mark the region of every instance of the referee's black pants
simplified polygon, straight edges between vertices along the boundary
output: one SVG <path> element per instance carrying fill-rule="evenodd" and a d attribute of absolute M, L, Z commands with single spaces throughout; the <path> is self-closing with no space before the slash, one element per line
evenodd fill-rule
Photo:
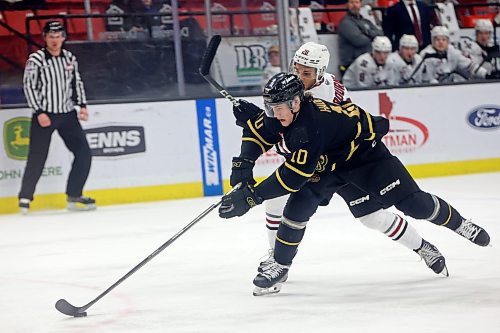
<path fill-rule="evenodd" d="M 74 157 L 71 170 L 67 181 L 66 194 L 72 197 L 78 197 L 82 195 L 83 188 L 88 176 L 91 165 L 91 151 L 82 128 L 78 120 L 76 110 L 68 113 L 54 114 L 48 114 L 52 124 L 48 127 L 41 127 L 38 122 L 36 115 L 33 115 L 31 123 L 30 141 L 28 157 L 23 177 L 19 198 L 24 198 L 32 200 L 36 186 L 40 178 L 46 161 L 53 131 L 57 130 L 64 142 L 67 148 L 73 153 Z"/>

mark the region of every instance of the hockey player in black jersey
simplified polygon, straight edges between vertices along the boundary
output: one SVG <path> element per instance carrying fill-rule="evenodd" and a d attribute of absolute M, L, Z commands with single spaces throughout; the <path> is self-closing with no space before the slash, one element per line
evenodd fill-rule
<path fill-rule="evenodd" d="M 225 196 L 219 211 L 220 217 L 227 218 L 244 215 L 249 209 L 269 199 L 290 193 L 276 239 L 274 258 L 275 262 L 255 277 L 254 283 L 259 290 L 256 294 L 269 290 L 284 280 L 303 236 L 307 222 L 321 203 L 327 200 L 341 187 L 349 183 L 368 193 L 370 198 L 386 208 L 394 206 L 404 213 L 417 219 L 425 219 L 435 224 L 445 226 L 478 245 L 485 246 L 489 244 L 489 236 L 485 230 L 463 217 L 450 205 L 439 197 L 422 191 L 399 160 L 389 152 L 381 140 L 389 128 L 388 120 L 382 117 L 373 116 L 352 103 L 333 104 L 323 100 L 304 96 L 304 87 L 296 75 L 281 73 L 270 79 L 264 90 L 265 113 L 248 121 L 243 133 L 240 158 L 254 161 L 283 138 L 288 153 L 285 161 L 273 174 L 257 185 L 246 184 L 240 189 Z"/>

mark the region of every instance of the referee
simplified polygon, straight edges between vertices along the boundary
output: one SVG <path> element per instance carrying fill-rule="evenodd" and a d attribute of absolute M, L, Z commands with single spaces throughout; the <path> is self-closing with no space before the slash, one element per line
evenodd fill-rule
<path fill-rule="evenodd" d="M 19 206 L 22 213 L 27 213 L 47 158 L 52 134 L 56 129 L 69 150 L 73 153 L 74 157 L 66 188 L 68 210 L 91 210 L 96 208 L 94 199 L 81 195 L 91 167 L 91 151 L 78 119 L 86 121 L 88 117 L 84 87 L 78 68 L 76 57 L 70 52 L 62 48 L 66 35 L 63 27 L 59 21 L 49 21 L 44 25 L 43 36 L 46 47 L 30 55 L 26 65 L 23 82 L 25 95 L 29 106 L 33 111 L 30 132 L 30 142 L 27 162 L 19 195 Z M 80 109 L 78 115 L 75 109 L 75 105 L 79 105 Z"/>

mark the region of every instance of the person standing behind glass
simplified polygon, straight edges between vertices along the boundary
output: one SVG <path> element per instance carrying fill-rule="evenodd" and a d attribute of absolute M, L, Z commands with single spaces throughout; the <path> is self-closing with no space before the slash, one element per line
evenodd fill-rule
<path fill-rule="evenodd" d="M 262 82 L 262 87 L 264 87 L 271 77 L 281 72 L 280 59 L 280 54 L 279 47 L 276 45 L 272 45 L 268 50 L 267 54 L 268 56 L 268 62 L 266 66 L 263 71 Z"/>
<path fill-rule="evenodd" d="M 46 47 L 31 54 L 27 62 L 23 78 L 24 92 L 29 106 L 33 111 L 30 132 L 29 152 L 19 195 L 19 206 L 22 213 L 27 213 L 34 196 L 36 186 L 40 178 L 46 161 L 53 131 L 57 130 L 69 150 L 74 154 L 74 158 L 68 179 L 66 189 L 68 209 L 73 210 L 91 210 L 96 208 L 94 199 L 81 195 L 91 167 L 91 151 L 79 120 L 88 121 L 88 115 L 84 85 L 79 72 L 77 59 L 72 53 L 62 47 L 65 40 L 65 32 L 61 23 L 57 21 L 48 21 L 44 27 L 43 34 Z M 80 109 L 78 115 L 75 109 L 75 103 Z"/>
<path fill-rule="evenodd" d="M 362 0 L 349 0 L 347 3 L 348 12 L 343 18 L 340 23 L 338 31 L 339 39 L 339 49 L 340 63 L 339 68 L 342 75 L 353 61 L 360 55 L 371 51 L 371 41 L 377 36 L 383 36 L 383 31 L 372 23 L 370 20 L 363 18 L 360 14 L 360 10 L 362 6 Z"/>

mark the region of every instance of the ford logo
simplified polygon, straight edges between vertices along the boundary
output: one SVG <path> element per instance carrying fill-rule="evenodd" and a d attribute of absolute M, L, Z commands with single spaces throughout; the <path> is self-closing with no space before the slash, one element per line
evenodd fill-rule
<path fill-rule="evenodd" d="M 468 116 L 468 120 L 469 124 L 476 128 L 485 129 L 492 129 L 500 127 L 500 106 L 492 105 L 484 105 L 476 108 L 471 111 Z"/>

